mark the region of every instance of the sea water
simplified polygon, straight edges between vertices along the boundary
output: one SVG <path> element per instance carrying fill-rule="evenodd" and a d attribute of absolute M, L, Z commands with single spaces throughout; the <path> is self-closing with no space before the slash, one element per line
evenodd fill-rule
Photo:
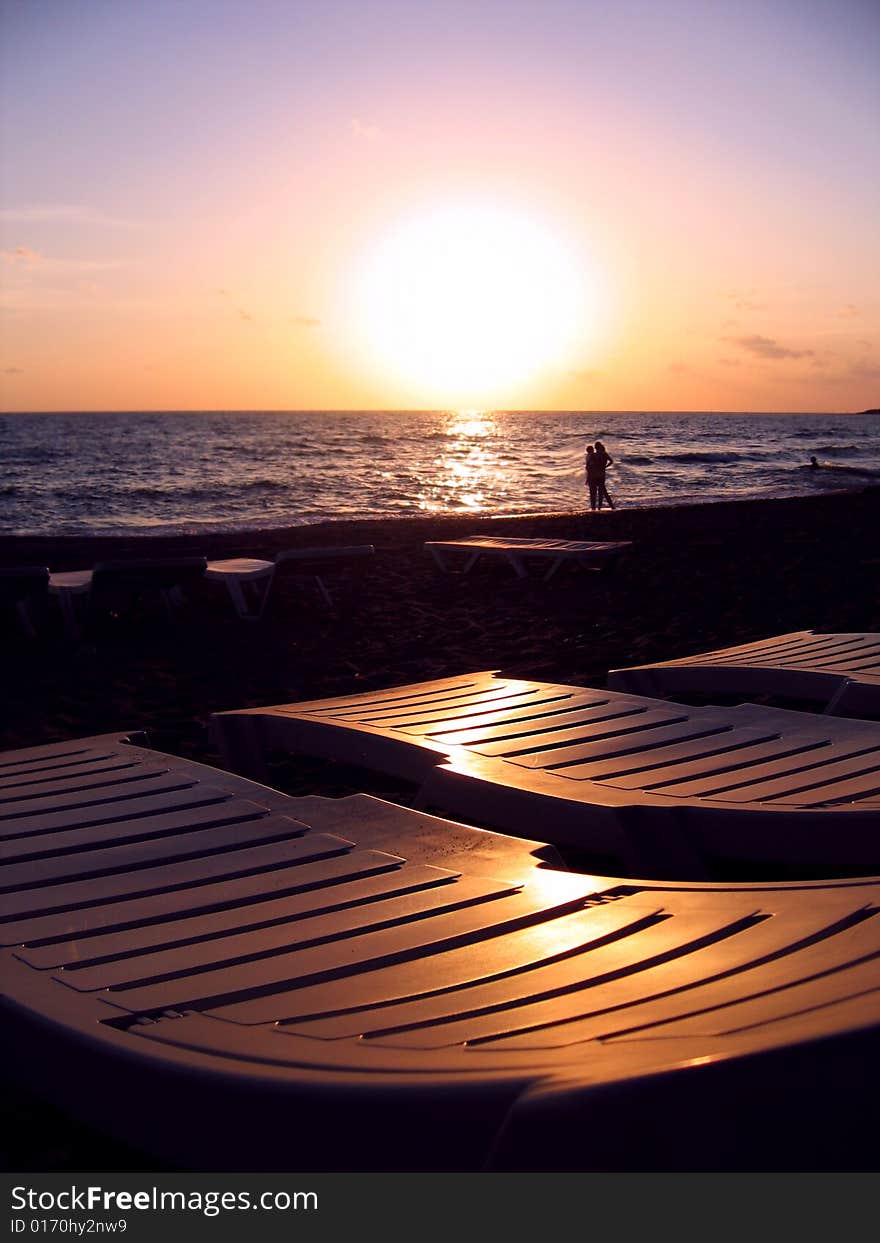
<path fill-rule="evenodd" d="M 198 533 L 315 523 L 323 520 L 458 513 L 516 514 L 585 508 L 584 461 L 585 444 L 600 439 L 614 460 L 607 477 L 608 489 L 620 507 L 662 506 L 742 498 L 805 495 L 880 483 L 880 415 L 540 412 L 252 412 L 10 414 L 0 416 L 0 535 Z M 812 455 L 822 464 L 818 470 L 808 467 Z"/>

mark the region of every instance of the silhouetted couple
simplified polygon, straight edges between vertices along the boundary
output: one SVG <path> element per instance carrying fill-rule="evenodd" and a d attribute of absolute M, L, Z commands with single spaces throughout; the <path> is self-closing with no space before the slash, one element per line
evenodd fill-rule
<path fill-rule="evenodd" d="M 605 480 L 607 466 L 612 464 L 613 460 L 606 450 L 602 442 L 596 440 L 595 445 L 589 444 L 586 449 L 586 480 L 589 491 L 591 511 L 601 509 L 604 500 L 610 508 L 614 508 L 612 500 L 607 490 Z"/>

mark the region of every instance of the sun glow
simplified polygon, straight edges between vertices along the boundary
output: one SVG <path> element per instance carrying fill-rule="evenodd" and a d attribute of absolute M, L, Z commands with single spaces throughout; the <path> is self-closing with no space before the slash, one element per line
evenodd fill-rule
<path fill-rule="evenodd" d="M 510 210 L 484 205 L 458 205 L 441 207 L 396 225 L 378 244 L 363 265 L 356 296 L 356 328 L 373 364 L 442 404 L 496 403 L 544 367 L 563 364 L 578 340 L 586 334 L 583 271 L 562 242 L 550 230 L 533 219 Z"/>

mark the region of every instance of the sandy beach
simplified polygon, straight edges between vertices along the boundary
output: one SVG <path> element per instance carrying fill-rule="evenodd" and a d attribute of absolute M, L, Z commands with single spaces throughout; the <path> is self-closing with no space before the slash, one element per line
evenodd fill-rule
<path fill-rule="evenodd" d="M 79 643 L 65 642 L 57 616 L 48 636 L 36 643 L 10 632 L 4 644 L 4 700 L 0 744 L 3 750 L 111 730 L 146 729 L 157 747 L 213 762 L 204 727 L 211 711 L 339 694 L 492 667 L 509 675 L 601 686 L 609 667 L 671 657 L 795 629 L 869 630 L 880 628 L 879 567 L 875 538 L 880 512 L 880 488 L 808 498 L 503 518 L 464 516 L 332 523 L 241 534 L 144 539 L 0 538 L 0 564 L 48 564 L 52 571 L 88 567 L 100 558 L 204 552 L 209 558 L 273 555 L 279 548 L 372 543 L 376 556 L 330 568 L 325 577 L 335 605 L 328 609 L 308 573 L 278 574 L 263 619 L 254 625 L 239 622 L 221 585 L 204 582 L 171 624 L 159 613 L 88 629 Z M 530 537 L 632 540 L 633 548 L 607 577 L 564 566 L 550 581 L 518 579 L 501 560 L 485 559 L 467 576 L 441 574 L 423 547 L 425 541 L 485 532 Z"/>
<path fill-rule="evenodd" d="M 45 636 L 34 642 L 11 630 L 4 635 L 0 751 L 115 730 L 147 730 L 153 747 L 218 765 L 207 735 L 208 716 L 217 710 L 342 694 L 481 669 L 552 681 L 602 687 L 609 667 L 672 657 L 794 629 L 880 630 L 879 488 L 817 497 L 652 509 L 546 514 L 515 518 L 466 516 L 347 522 L 248 533 L 151 539 L 0 539 L 0 565 L 47 564 L 54 570 L 85 568 L 101 557 L 199 552 L 211 557 L 271 555 L 284 547 L 373 543 L 375 557 L 336 566 L 325 576 L 335 604 L 328 608 L 308 573 L 278 575 L 264 618 L 255 624 L 238 621 L 222 586 L 204 582 L 171 623 L 160 612 L 91 627 L 77 643 L 65 639 L 57 616 Z M 633 548 L 608 576 L 563 567 L 550 581 L 518 579 L 502 561 L 484 560 L 467 576 L 442 574 L 424 549 L 424 541 L 477 533 L 632 540 Z M 152 1161 L 95 1138 L 11 1089 L 5 1131 L 12 1138 L 4 1160 L 11 1170 L 155 1169 Z M 405 801 L 408 793 L 386 778 L 291 760 L 273 769 L 273 782 L 291 793 L 343 794 L 359 789 Z"/>

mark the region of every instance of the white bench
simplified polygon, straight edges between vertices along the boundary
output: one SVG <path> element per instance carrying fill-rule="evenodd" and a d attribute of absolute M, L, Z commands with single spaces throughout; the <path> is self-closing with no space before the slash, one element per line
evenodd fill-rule
<path fill-rule="evenodd" d="M 595 571 L 608 569 L 632 545 L 631 541 L 579 541 L 527 538 L 471 536 L 449 541 L 426 541 L 425 547 L 441 570 L 446 573 L 455 572 L 455 564 L 461 553 L 466 554 L 459 572 L 467 574 L 482 556 L 490 555 L 501 556 L 509 563 L 520 578 L 528 577 L 527 561 L 531 559 L 549 560 L 550 564 L 543 577 L 545 581 L 550 579 L 564 562 L 570 562 L 582 569 Z"/>

